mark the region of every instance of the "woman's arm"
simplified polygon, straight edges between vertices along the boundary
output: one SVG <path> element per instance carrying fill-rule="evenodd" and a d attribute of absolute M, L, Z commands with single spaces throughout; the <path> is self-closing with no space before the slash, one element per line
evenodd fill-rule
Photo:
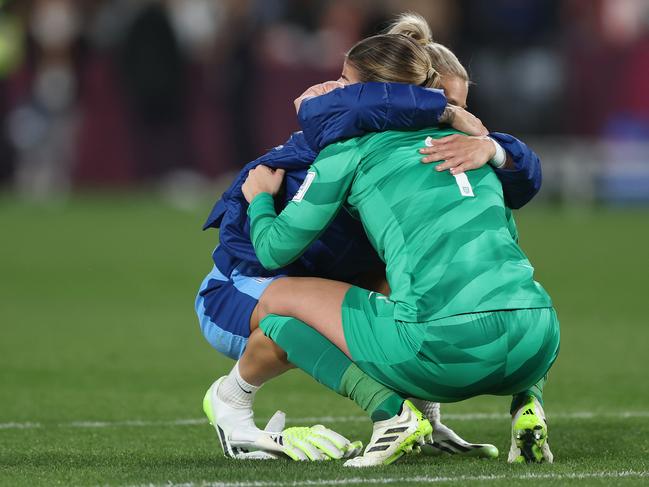
<path fill-rule="evenodd" d="M 267 173 L 261 172 L 256 176 L 253 172 L 244 185 L 244 194 L 250 203 L 248 214 L 250 218 L 250 236 L 258 258 L 266 269 L 275 269 L 287 265 L 297 259 L 327 227 L 336 215 L 346 199 L 353 180 L 360 157 L 354 140 L 331 145 L 323 150 L 310 169 L 300 190 L 281 213 L 277 215 L 273 198 L 269 191 L 260 190 L 257 179 L 271 178 Z"/>
<path fill-rule="evenodd" d="M 340 89 L 334 89 L 341 85 L 336 82 L 326 82 L 309 88 L 295 102 L 298 113 L 298 121 L 308 143 L 313 150 L 319 151 L 331 143 L 345 139 L 362 136 L 368 133 L 389 130 L 411 130 L 437 126 L 439 118 L 447 106 L 447 101 L 442 91 L 399 83 L 361 83 L 348 85 Z M 458 116 L 458 121 L 464 117 Z"/>
<path fill-rule="evenodd" d="M 494 170 L 502 183 L 506 205 L 512 209 L 519 209 L 529 202 L 539 192 L 542 182 L 542 173 L 540 157 L 524 143 L 511 135 L 500 133 L 491 133 L 490 137 L 501 145 L 507 154 L 508 164 L 503 168 Z"/>

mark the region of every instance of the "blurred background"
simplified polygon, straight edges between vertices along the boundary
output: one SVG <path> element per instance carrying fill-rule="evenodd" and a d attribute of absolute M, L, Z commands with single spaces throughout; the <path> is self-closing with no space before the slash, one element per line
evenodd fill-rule
<path fill-rule="evenodd" d="M 345 50 L 361 37 L 379 32 L 395 14 L 412 9 L 428 18 L 436 40 L 450 46 L 468 68 L 474 84 L 468 106 L 491 130 L 509 132 L 527 141 L 542 157 L 546 179 L 540 199 L 571 204 L 649 204 L 649 0 L 270 0 L 2 0 L 0 14 L 0 190 L 33 201 L 61 200 L 74 190 L 159 188 L 175 205 L 193 206 L 200 195 L 226 184 L 234 171 L 284 140 L 297 127 L 292 100 L 313 83 L 338 78 Z"/>

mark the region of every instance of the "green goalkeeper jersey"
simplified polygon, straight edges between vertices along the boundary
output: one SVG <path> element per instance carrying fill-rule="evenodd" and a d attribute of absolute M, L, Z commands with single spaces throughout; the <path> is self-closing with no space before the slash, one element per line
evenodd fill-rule
<path fill-rule="evenodd" d="M 438 138 L 457 133 L 450 130 L 427 129 L 419 131 L 391 131 L 376 133 L 330 145 L 322 151 L 310 169 L 301 188 L 280 215 L 276 215 L 273 198 L 267 193 L 258 194 L 248 209 L 251 222 L 251 239 L 260 262 L 268 269 L 283 267 L 301 255 L 329 224 L 341 208 L 360 218 L 370 241 L 386 265 L 387 279 L 391 289 L 390 301 L 395 302 L 395 319 L 408 322 L 423 322 L 465 313 L 499 310 L 550 307 L 551 300 L 540 284 L 533 280 L 533 268 L 516 242 L 516 232 L 510 212 L 505 206 L 500 182 L 489 165 L 456 178 L 447 171 L 436 172 L 432 165 L 421 164 L 418 151 L 428 136 Z"/>

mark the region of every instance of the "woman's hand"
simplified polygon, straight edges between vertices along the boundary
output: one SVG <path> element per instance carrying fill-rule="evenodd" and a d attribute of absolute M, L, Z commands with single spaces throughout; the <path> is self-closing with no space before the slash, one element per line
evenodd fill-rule
<path fill-rule="evenodd" d="M 251 203 L 256 196 L 261 193 L 268 193 L 275 197 L 281 186 L 286 171 L 282 169 L 272 169 L 264 165 L 260 165 L 255 168 L 250 170 L 247 178 L 242 187 L 242 192 L 248 203 Z"/>
<path fill-rule="evenodd" d="M 303 101 L 309 98 L 323 95 L 335 89 L 344 87 L 345 86 L 342 82 L 338 81 L 329 81 L 314 85 L 309 88 L 301 95 L 294 102 L 296 113 L 299 112 L 300 106 Z"/>
<path fill-rule="evenodd" d="M 495 156 L 496 150 L 495 145 L 492 140 L 485 136 L 469 136 L 457 134 L 437 139 L 429 139 L 430 146 L 420 149 L 419 152 L 425 155 L 420 162 L 427 163 L 444 160 L 434 168 L 438 171 L 443 171 L 449 169 L 452 174 L 456 174 L 482 167 Z"/>
<path fill-rule="evenodd" d="M 440 123 L 445 123 L 450 125 L 457 130 L 473 136 L 483 136 L 488 135 L 489 131 L 482 123 L 480 119 L 476 117 L 465 109 L 449 104 L 446 108 L 439 120 Z"/>

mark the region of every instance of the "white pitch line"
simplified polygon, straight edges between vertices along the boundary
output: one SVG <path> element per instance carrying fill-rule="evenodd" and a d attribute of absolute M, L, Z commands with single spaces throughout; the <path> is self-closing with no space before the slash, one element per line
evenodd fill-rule
<path fill-rule="evenodd" d="M 190 419 L 181 419 L 165 421 L 130 420 L 116 421 L 77 421 L 66 423 L 60 423 L 55 426 L 61 427 L 84 428 L 100 428 L 123 427 L 140 427 L 163 426 L 185 426 L 202 425 L 207 423 L 207 419 L 203 418 L 194 418 Z"/>
<path fill-rule="evenodd" d="M 386 478 L 357 478 L 301 480 L 288 482 L 259 480 L 231 482 L 210 482 L 212 481 L 154 484 L 147 484 L 133 485 L 127 487 L 296 487 L 305 486 L 309 487 L 332 485 L 393 484 L 459 482 L 463 483 L 470 482 L 485 482 L 501 480 L 576 480 L 599 479 L 644 478 L 649 478 L 649 472 L 645 471 L 611 471 L 568 473 L 534 473 L 490 475 L 462 475 L 453 477 L 447 476 L 421 476 Z"/>
<path fill-rule="evenodd" d="M 187 419 L 163 420 L 154 421 L 146 420 L 96 421 L 76 421 L 47 424 L 36 422 L 14 422 L 0 423 L 0 430 L 34 429 L 55 427 L 62 428 L 78 428 L 85 429 L 102 428 L 176 426 L 192 426 L 208 424 L 205 418 L 189 418 Z M 644 418 L 649 418 L 649 411 L 592 412 L 588 411 L 577 411 L 579 412 L 556 413 L 548 415 L 549 420 L 568 420 L 615 419 Z M 370 420 L 365 416 L 356 415 L 352 416 L 332 416 L 290 417 L 286 421 L 291 424 L 319 424 L 367 422 Z M 505 420 L 511 417 L 505 413 L 450 413 L 441 415 L 443 420 L 458 421 L 487 420 Z"/>
<path fill-rule="evenodd" d="M 40 423 L 28 422 L 23 423 L 13 422 L 7 423 L 0 423 L 0 429 L 30 429 L 43 427 Z"/>

